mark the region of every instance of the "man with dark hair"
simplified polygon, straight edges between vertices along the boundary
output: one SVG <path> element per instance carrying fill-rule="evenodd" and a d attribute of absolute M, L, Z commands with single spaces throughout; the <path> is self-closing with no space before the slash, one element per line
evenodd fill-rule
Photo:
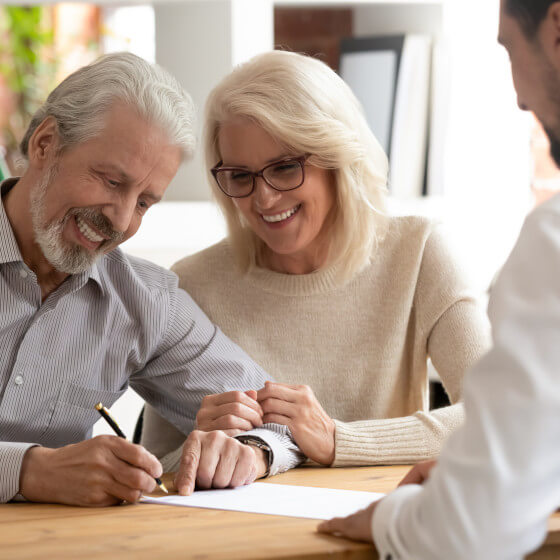
<path fill-rule="evenodd" d="M 520 559 L 540 545 L 546 535 L 548 516 L 560 505 L 560 195 L 556 195 L 528 216 L 514 250 L 500 274 L 491 294 L 489 313 L 492 324 L 493 348 L 467 375 L 464 392 L 466 423 L 449 438 L 434 469 L 432 464 L 421 464 L 414 468 L 395 492 L 353 516 L 324 522 L 319 529 L 361 540 L 373 540 L 383 560 L 449 560 Z M 560 1 L 540 0 L 501 0 L 499 42 L 508 50 L 520 109 L 533 111 L 543 125 L 550 139 L 552 156 L 560 168 Z"/>
<path fill-rule="evenodd" d="M 541 22 L 546 17 L 549 7 L 557 0 L 534 0 L 530 1 L 522 0 L 507 0 L 503 8 L 506 14 L 516 19 L 528 39 L 532 39 L 537 32 Z"/>

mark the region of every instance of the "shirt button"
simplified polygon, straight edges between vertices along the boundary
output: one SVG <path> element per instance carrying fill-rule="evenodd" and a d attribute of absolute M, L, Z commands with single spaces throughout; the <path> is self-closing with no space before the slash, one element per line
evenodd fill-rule
<path fill-rule="evenodd" d="M 25 269 L 21 268 L 19 271 L 20 276 L 25 279 L 26 278 L 28 277 L 28 273 Z"/>
<path fill-rule="evenodd" d="M 14 383 L 17 385 L 22 385 L 24 380 L 22 376 L 21 375 L 17 375 L 14 380 Z"/>

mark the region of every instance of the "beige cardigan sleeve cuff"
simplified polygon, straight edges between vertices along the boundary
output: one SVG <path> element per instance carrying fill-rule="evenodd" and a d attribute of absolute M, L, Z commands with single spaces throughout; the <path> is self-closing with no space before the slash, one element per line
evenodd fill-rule
<path fill-rule="evenodd" d="M 383 464 L 406 464 L 431 459 L 438 455 L 447 436 L 461 424 L 464 418 L 463 404 L 456 404 L 428 413 L 418 412 L 413 415 L 399 418 L 368 420 L 345 423 L 335 420 L 336 429 L 335 436 L 335 458 L 331 466 L 338 467 Z"/>

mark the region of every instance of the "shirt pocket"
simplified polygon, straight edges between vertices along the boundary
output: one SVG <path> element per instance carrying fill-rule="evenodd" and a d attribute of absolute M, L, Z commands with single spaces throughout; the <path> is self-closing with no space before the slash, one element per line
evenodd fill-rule
<path fill-rule="evenodd" d="M 123 394 L 126 388 L 116 391 L 109 391 L 80 386 L 74 383 L 67 382 L 62 385 L 48 425 L 40 437 L 38 443 L 50 447 L 58 447 L 82 441 L 91 437 L 91 433 L 94 423 L 101 417 L 95 407 L 98 402 L 102 402 L 104 406 L 109 407 Z"/>

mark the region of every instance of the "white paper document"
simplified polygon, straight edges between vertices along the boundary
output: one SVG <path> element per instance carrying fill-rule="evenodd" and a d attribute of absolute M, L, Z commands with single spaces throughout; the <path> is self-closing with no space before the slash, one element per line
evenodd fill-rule
<path fill-rule="evenodd" d="M 231 489 L 219 489 L 195 491 L 192 496 L 183 496 L 175 495 L 160 497 L 152 497 L 144 496 L 141 502 L 148 503 L 227 510 L 325 520 L 334 517 L 346 516 L 363 508 L 384 496 L 384 494 L 371 492 L 331 489 L 257 482 L 250 485 Z"/>

